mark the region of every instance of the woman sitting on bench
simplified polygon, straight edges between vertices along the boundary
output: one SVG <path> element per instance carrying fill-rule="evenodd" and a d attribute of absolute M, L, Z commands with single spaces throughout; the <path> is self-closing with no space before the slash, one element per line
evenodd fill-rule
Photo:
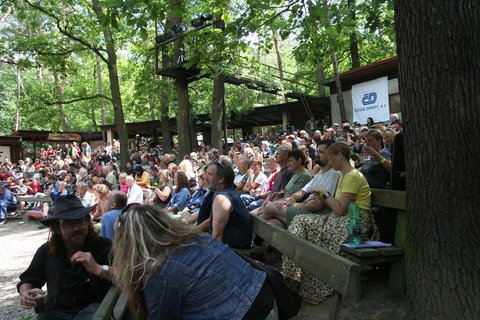
<path fill-rule="evenodd" d="M 338 181 L 335 195 L 331 195 L 329 191 L 323 186 L 316 186 L 312 188 L 312 192 L 316 192 L 322 202 L 333 210 L 329 215 L 299 215 L 294 218 L 288 229 L 292 233 L 329 250 L 337 254 L 340 253 L 341 245 L 347 241 L 349 236 L 348 227 L 349 220 L 347 212 L 349 203 L 355 198 L 361 209 L 362 240 L 378 240 L 379 234 L 370 207 L 370 189 L 366 180 L 362 174 L 350 164 L 350 159 L 355 161 L 359 159 L 357 155 L 352 152 L 345 142 L 336 142 L 327 149 L 326 154 L 334 170 L 339 170 L 342 174 Z M 304 301 L 313 304 L 317 304 L 333 293 L 333 289 L 300 267 L 291 259 L 283 257 L 282 273 L 287 279 L 288 284 L 297 288 Z"/>
<path fill-rule="evenodd" d="M 160 208 L 150 205 L 141 205 L 133 207 L 125 207 L 116 220 L 113 250 L 116 283 L 121 290 L 128 293 L 133 319 L 264 319 L 273 312 L 274 298 L 272 290 L 264 272 L 255 269 L 231 250 L 228 246 L 200 233 L 196 228 L 187 228 L 179 221 L 171 218 Z"/>

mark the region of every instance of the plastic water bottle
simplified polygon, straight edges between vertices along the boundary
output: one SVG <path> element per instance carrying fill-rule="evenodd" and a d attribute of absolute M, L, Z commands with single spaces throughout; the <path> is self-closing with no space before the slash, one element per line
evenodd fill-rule
<path fill-rule="evenodd" d="M 355 198 L 353 198 L 351 203 L 350 203 L 348 207 L 349 225 L 349 240 L 350 244 L 355 245 L 361 244 L 362 240 L 361 239 L 361 231 L 362 229 L 360 220 L 360 216 L 361 212 L 358 203 L 357 203 Z"/>

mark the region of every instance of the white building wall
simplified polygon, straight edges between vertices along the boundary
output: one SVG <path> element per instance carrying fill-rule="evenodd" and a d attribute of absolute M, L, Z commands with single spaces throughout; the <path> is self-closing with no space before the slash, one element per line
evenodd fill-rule
<path fill-rule="evenodd" d="M 8 159 L 10 162 L 11 160 L 10 146 L 0 146 L 0 161 L 3 161 L 4 159 Z"/>

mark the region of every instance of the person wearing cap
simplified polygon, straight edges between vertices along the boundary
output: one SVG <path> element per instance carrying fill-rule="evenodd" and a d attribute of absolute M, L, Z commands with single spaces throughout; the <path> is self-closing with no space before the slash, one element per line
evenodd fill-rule
<path fill-rule="evenodd" d="M 9 212 L 17 210 L 18 205 L 15 197 L 12 192 L 8 189 L 7 189 L 5 184 L 4 183 L 0 183 L 0 224 L 6 224 L 7 222 L 7 212 Z"/>
<path fill-rule="evenodd" d="M 140 135 L 138 134 L 136 134 L 134 142 L 134 146 L 136 151 L 140 150 L 139 149 L 140 139 Z"/>
<path fill-rule="evenodd" d="M 85 208 L 77 197 L 73 195 L 66 195 L 58 198 L 55 203 L 55 212 L 53 216 L 42 218 L 41 223 L 50 228 L 49 240 L 38 249 L 30 265 L 20 276 L 20 281 L 17 285 L 22 307 L 29 310 L 34 307 L 39 315 L 37 319 L 91 319 L 110 287 L 113 270 L 109 268 L 109 255 L 112 245 L 111 241 L 96 234 L 90 221 L 89 213 L 95 208 L 91 207 Z M 40 289 L 46 284 L 48 294 Z"/>

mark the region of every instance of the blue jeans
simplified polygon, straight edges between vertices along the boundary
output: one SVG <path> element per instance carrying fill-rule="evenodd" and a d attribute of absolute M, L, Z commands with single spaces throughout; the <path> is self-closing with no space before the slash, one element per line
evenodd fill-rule
<path fill-rule="evenodd" d="M 252 196 L 248 194 L 242 194 L 240 197 L 246 206 L 248 210 L 249 212 L 258 208 L 263 204 L 264 200 Z"/>
<path fill-rule="evenodd" d="M 6 219 L 6 215 L 8 211 L 9 212 L 17 210 L 18 205 L 15 203 L 16 204 L 7 203 L 7 200 L 0 200 L 0 220 Z"/>

